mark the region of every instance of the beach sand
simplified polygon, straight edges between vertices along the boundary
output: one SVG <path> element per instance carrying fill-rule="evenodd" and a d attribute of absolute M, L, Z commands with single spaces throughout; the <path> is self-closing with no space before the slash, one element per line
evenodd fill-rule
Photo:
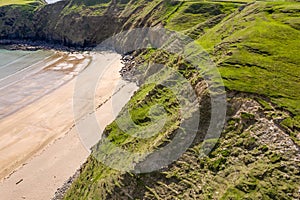
<path fill-rule="evenodd" d="M 84 163 L 89 154 L 89 146 L 83 144 L 76 128 L 74 120 L 73 103 L 74 88 L 76 84 L 76 78 L 75 78 L 55 90 L 32 103 L 24 107 L 13 114 L 1 119 L 0 124 L 1 129 L 0 136 L 0 177 L 2 180 L 0 183 L 0 189 L 1 199 L 7 200 L 28 199 L 52 199 L 57 188 L 61 187 L 66 180 L 76 172 L 80 165 Z M 104 70 L 95 93 L 95 106 L 102 105 L 96 110 L 97 121 L 103 128 L 114 120 L 116 114 L 125 104 L 136 89 L 136 85 L 123 83 L 118 72 L 122 66 L 119 55 L 112 53 L 94 53 L 91 55 L 92 61 L 90 65 L 96 65 L 100 67 L 109 63 L 109 67 Z M 89 120 L 84 113 L 75 116 L 77 122 Z M 115 98 L 111 98 L 113 94 L 122 99 L 117 106 L 112 106 L 115 102 L 111 101 Z M 124 86 L 117 94 L 114 94 L 119 83 Z M 79 86 L 88 90 L 89 85 L 87 80 L 86 84 Z"/>

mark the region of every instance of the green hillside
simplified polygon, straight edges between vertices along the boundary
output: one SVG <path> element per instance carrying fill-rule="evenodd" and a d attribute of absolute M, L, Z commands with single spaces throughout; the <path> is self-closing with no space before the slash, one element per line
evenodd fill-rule
<path fill-rule="evenodd" d="M 1 0 L 0 2 L 0 6 L 13 5 L 21 5 L 33 3 L 37 2 L 40 3 L 45 3 L 45 1 L 41 0 Z"/>
<path fill-rule="evenodd" d="M 188 118 L 181 115 L 179 101 L 169 89 L 158 84 L 144 84 L 123 109 L 114 122 L 107 126 L 103 134 L 103 140 L 93 147 L 93 153 L 81 169 L 80 174 L 66 193 L 64 199 L 222 199 L 300 199 L 300 83 L 300 1 L 288 1 L 208 0 L 204 1 L 152 0 L 70 0 L 51 5 L 43 5 L 26 10 L 24 6 L 12 7 L 21 10 L 16 18 L 13 10 L 0 9 L 0 13 L 7 13 L 0 16 L 0 38 L 37 39 L 69 46 L 82 47 L 97 45 L 105 39 L 123 30 L 128 30 L 139 27 L 162 27 L 187 35 L 207 51 L 221 74 L 227 93 L 227 106 L 226 123 L 219 140 L 203 140 L 210 124 L 211 95 L 202 77 L 184 57 L 157 49 L 144 49 L 133 53 L 137 71 L 143 71 L 149 63 L 159 63 L 176 70 L 188 80 L 198 96 L 201 116 L 197 134 L 189 149 L 176 161 L 158 171 L 140 174 L 119 171 L 111 168 L 96 159 L 104 156 L 99 152 L 103 150 L 110 153 L 103 158 L 110 161 L 110 155 L 117 154 L 112 144 L 130 152 L 142 153 L 163 147 L 171 142 L 180 128 L 180 123 Z M 147 139 L 134 137 L 135 133 L 142 135 L 157 129 L 154 125 L 162 121 L 166 123 L 157 134 Z M 145 157 L 133 157 L 140 154 L 120 157 L 122 164 L 138 163 Z M 166 114 L 150 108 L 158 104 L 165 108 Z M 131 126 L 128 121 L 126 109 L 138 127 Z M 166 77 L 161 74 L 156 74 L 157 81 Z M 151 73 L 156 70 L 150 68 L 145 71 Z M 120 123 L 126 127 L 126 131 L 119 127 Z"/>
<path fill-rule="evenodd" d="M 207 50 L 219 69 L 228 93 L 228 119 L 221 137 L 216 146 L 208 156 L 199 157 L 203 149 L 203 145 L 209 145 L 209 141 L 195 140 L 188 151 L 177 161 L 158 172 L 139 174 L 126 173 L 111 169 L 91 156 L 83 167 L 80 175 L 67 192 L 64 199 L 125 199 L 300 199 L 300 165 L 296 160 L 300 158 L 299 148 L 300 112 L 299 74 L 300 58 L 300 29 L 299 25 L 300 3 L 296 2 L 257 2 L 249 3 L 245 1 L 141 1 L 125 6 L 120 16 L 130 16 L 128 22 L 133 26 L 155 25 L 162 24 L 169 29 L 179 31 L 191 37 Z M 150 140 L 140 141 L 121 131 L 114 121 L 104 132 L 108 140 L 127 150 L 142 152 L 146 149 L 152 149 L 161 145 L 169 140 L 177 126 L 176 122 L 170 122 L 163 132 Z M 142 124 L 147 116 L 147 110 L 151 106 L 151 102 L 160 101 L 163 105 L 167 105 L 162 96 L 169 97 L 168 93 L 157 95 L 149 90 L 149 86 L 143 86 L 127 105 L 131 110 L 133 118 L 138 117 L 137 124 Z M 137 61 L 141 60 L 147 63 L 153 61 L 163 63 L 175 68 L 186 77 L 190 77 L 191 68 L 187 66 L 183 71 L 178 67 L 183 65 L 171 55 L 167 55 L 152 50 L 141 53 L 136 57 Z M 203 98 L 202 117 L 197 138 L 202 136 L 208 128 L 209 96 L 204 92 Z M 134 103 L 139 98 L 146 100 L 146 107 Z M 196 88 L 200 82 L 190 79 Z M 97 153 L 101 143 L 92 150 Z M 138 7 L 140 12 L 129 12 Z"/>
<path fill-rule="evenodd" d="M 288 126 L 292 130 L 299 129 L 300 99 L 300 93 L 296 92 L 300 90 L 299 79 L 300 75 L 299 66 L 300 60 L 299 56 L 300 46 L 300 36 L 299 32 L 300 28 L 299 13 L 300 3 L 265 3 L 261 2 L 247 7 L 241 12 L 236 12 L 229 16 L 221 23 L 208 31 L 196 41 L 212 54 L 219 67 L 220 72 L 228 89 L 238 91 L 257 94 L 267 98 L 279 109 L 284 109 L 290 111 L 295 117 L 293 121 L 289 118 L 280 123 L 284 126 Z"/>

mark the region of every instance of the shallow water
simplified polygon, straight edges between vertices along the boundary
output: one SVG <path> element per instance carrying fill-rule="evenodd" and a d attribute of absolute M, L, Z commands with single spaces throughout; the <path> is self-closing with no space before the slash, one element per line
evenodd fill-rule
<path fill-rule="evenodd" d="M 77 65 L 72 64 L 71 62 L 76 61 L 76 55 L 75 57 L 70 54 L 59 54 L 52 51 L 46 51 L 42 50 L 38 51 L 12 51 L 0 49 L 0 119 L 1 119 L 15 112 L 25 106 L 35 101 L 64 84 L 73 78 L 75 72 L 81 69 L 77 69 Z M 69 70 L 57 69 L 57 66 L 68 66 L 69 64 L 75 67 Z M 81 61 L 85 67 L 87 64 L 82 61 Z"/>
<path fill-rule="evenodd" d="M 0 80 L 1 80 L 22 70 L 32 65 L 41 61 L 45 58 L 53 54 L 53 52 L 47 51 L 18 51 L 20 50 L 12 51 L 4 49 L 0 49 Z"/>

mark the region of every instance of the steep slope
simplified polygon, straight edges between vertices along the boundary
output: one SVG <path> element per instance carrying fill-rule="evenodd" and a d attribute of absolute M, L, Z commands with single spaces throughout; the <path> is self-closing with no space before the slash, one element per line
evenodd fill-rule
<path fill-rule="evenodd" d="M 211 145 L 212 141 L 202 141 L 209 125 L 210 115 L 210 97 L 202 78 L 195 74 L 194 68 L 180 58 L 154 49 L 135 52 L 135 63 L 146 64 L 150 62 L 157 62 L 174 68 L 191 82 L 198 95 L 202 117 L 196 139 L 185 154 L 177 161 L 156 172 L 140 174 L 124 173 L 110 168 L 91 156 L 81 169 L 81 173 L 66 194 L 64 199 L 278 199 L 300 199 L 300 152 L 299 148 L 300 134 L 300 99 L 299 86 L 300 46 L 299 19 L 300 3 L 296 1 L 280 2 L 219 1 L 133 0 L 72 0 L 59 2 L 52 5 L 0 7 L 1 38 L 17 39 L 45 40 L 71 46 L 94 46 L 115 33 L 136 27 L 161 26 L 186 34 L 207 50 L 221 73 L 228 95 L 227 122 L 220 139 L 208 156 L 200 157 L 203 145 Z M 166 88 L 153 85 L 143 85 L 127 105 L 131 109 L 130 113 L 136 124 L 147 127 L 152 120 L 157 121 L 167 119 L 168 123 L 157 136 L 148 140 L 131 137 L 119 128 L 117 121 L 108 126 L 104 131 L 105 141 L 109 141 L 126 150 L 142 152 L 163 146 L 173 138 L 181 117 L 178 113 L 178 102 Z M 154 118 L 149 113 L 150 107 L 159 103 L 168 111 L 167 115 L 158 115 Z M 92 150 L 97 153 L 101 146 L 100 142 Z M 117 119 L 122 119 L 124 108 Z M 15 11 L 19 11 L 16 17 L 12 17 Z"/>
<path fill-rule="evenodd" d="M 240 12 L 238 11 L 229 16 L 220 24 L 210 30 L 204 35 L 198 39 L 199 44 L 210 51 L 218 65 L 226 86 L 231 90 L 253 93 L 268 97 L 271 102 L 275 104 L 277 109 L 287 109 L 295 118 L 287 118 L 281 122 L 282 126 L 288 128 L 290 133 L 299 141 L 299 134 L 297 137 L 297 132 L 299 131 L 300 99 L 299 93 L 300 85 L 298 84 L 300 76 L 299 71 L 299 66 L 300 60 L 298 55 L 300 50 L 299 3 L 266 3 L 262 2 L 258 4 L 253 4 L 246 7 Z"/>
<path fill-rule="evenodd" d="M 195 3 L 185 3 L 180 1 L 168 0 L 156 0 L 152 1 L 144 0 L 91 0 L 87 1 L 79 0 L 71 0 L 69 1 L 61 1 L 54 4 L 45 5 L 41 5 L 37 8 L 30 7 L 30 9 L 24 6 L 15 8 L 16 6 L 0 7 L 0 21 L 2 22 L 0 39 L 20 39 L 41 40 L 68 46 L 75 46 L 79 47 L 94 46 L 115 33 L 132 28 L 137 27 L 155 26 L 159 24 L 164 25 L 170 21 L 170 27 L 177 23 L 190 27 L 211 17 L 216 15 L 219 21 L 240 4 L 229 3 L 202 3 L 203 6 L 208 5 L 203 10 L 197 11 L 197 7 L 194 8 Z M 184 10 L 181 16 L 185 19 L 184 23 L 180 22 L 180 17 L 172 15 L 179 10 L 180 12 Z M 215 22 L 210 22 L 208 26 L 211 27 Z M 14 16 L 11 14 L 17 11 L 18 15 Z M 213 8 L 213 11 L 205 11 L 210 9 Z M 190 19 L 194 19 L 192 24 Z"/>
<path fill-rule="evenodd" d="M 300 52 L 299 43 L 299 3 L 291 2 L 260 2 L 241 5 L 240 3 L 180 2 L 170 9 L 161 10 L 162 14 L 153 15 L 152 21 L 158 20 L 168 28 L 181 31 L 191 36 L 208 51 L 219 68 L 228 92 L 228 105 L 227 122 L 221 137 L 217 144 L 208 156 L 200 157 L 202 150 L 202 145 L 210 145 L 210 140 L 202 141 L 208 126 L 210 102 L 205 89 L 198 92 L 201 101 L 202 117 L 197 138 L 186 153 L 177 161 L 157 172 L 139 174 L 123 173 L 112 169 L 100 162 L 92 156 L 82 168 L 79 178 L 75 181 L 66 195 L 64 199 L 75 199 L 79 197 L 83 199 L 299 199 L 300 180 L 299 119 L 299 98 L 298 94 L 299 70 L 300 61 L 298 56 Z M 137 140 L 124 133 L 113 123 L 106 129 L 105 134 L 110 140 L 125 149 L 143 150 L 145 143 Z M 137 56 L 136 62 L 161 62 L 165 64 L 169 62 L 169 57 L 160 52 L 154 51 L 147 51 Z M 154 144 L 158 147 L 169 139 L 176 125 L 165 127 L 167 131 L 163 139 L 159 134 L 155 143 L 150 140 L 150 144 Z M 138 94 L 144 101 L 150 103 L 149 99 L 154 99 L 162 97 L 142 87 Z M 182 69 L 182 63 L 175 61 L 172 66 L 176 68 L 188 78 L 193 69 L 187 66 Z M 195 86 L 201 85 L 201 79 L 196 79 Z M 135 105 L 132 101 L 128 103 L 129 107 Z M 148 117 L 146 112 L 138 116 Z M 136 23 L 140 22 L 139 17 L 135 17 Z M 140 94 L 148 94 L 143 99 Z M 139 120 L 136 124 L 140 124 L 145 120 Z M 147 16 L 146 12 L 140 16 Z M 140 111 L 136 109 L 137 115 Z"/>
<path fill-rule="evenodd" d="M 44 0 L 30 1 L 23 1 L 1 1 L 0 8 L 0 39 L 8 39 L 6 38 L 14 39 L 25 39 L 32 38 L 36 34 L 34 28 L 34 13 L 37 8 L 41 6 L 46 4 Z"/>
<path fill-rule="evenodd" d="M 138 0 L 140 1 L 131 0 L 129 5 L 129 0 L 111 1 L 113 0 L 101 0 L 97 1 L 93 0 L 88 1 L 78 0 L 73 0 L 69 1 L 61 1 L 54 4 L 45 5 L 45 4 L 33 7 L 31 3 L 26 6 L 8 6 L 0 7 L 0 21 L 2 21 L 0 39 L 20 39 L 41 40 L 53 43 L 57 43 L 68 46 L 84 47 L 89 46 L 94 46 L 115 33 L 123 29 L 127 29 L 133 26 L 143 26 L 147 24 L 139 20 L 141 19 L 135 19 L 134 13 L 138 13 L 140 17 L 142 12 L 157 8 L 148 8 L 149 6 L 148 1 Z M 164 4 L 162 0 L 158 1 L 154 1 L 159 5 Z M 18 13 L 15 17 L 12 13 Z"/>

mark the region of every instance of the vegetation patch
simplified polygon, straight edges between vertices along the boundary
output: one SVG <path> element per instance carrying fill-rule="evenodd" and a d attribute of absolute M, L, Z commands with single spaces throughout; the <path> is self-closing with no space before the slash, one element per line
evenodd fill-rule
<path fill-rule="evenodd" d="M 41 0 L 0 0 L 0 6 L 15 5 L 22 5 L 36 3 L 41 4 L 45 4 L 45 1 Z"/>
<path fill-rule="evenodd" d="M 203 141 L 203 135 L 209 124 L 208 114 L 201 122 L 197 138 L 191 147 L 179 159 L 160 171 L 146 174 L 134 174 L 117 172 L 90 158 L 79 178 L 68 192 L 64 199 L 75 199 L 79 196 L 89 199 L 275 199 L 299 199 L 300 168 L 294 160 L 300 158 L 296 143 L 299 129 L 300 95 L 294 91 L 299 91 L 299 43 L 299 4 L 292 2 L 264 2 L 248 3 L 248 1 L 229 1 L 207 2 L 191 1 L 186 2 L 168 1 L 152 1 L 148 3 L 141 1 L 134 1 L 130 6 L 124 9 L 122 15 L 131 16 L 130 23 L 139 26 L 161 23 L 168 29 L 184 32 L 193 38 L 208 51 L 218 67 L 228 91 L 242 92 L 252 98 L 238 99 L 229 97 L 228 120 L 221 137 L 210 153 L 210 151 L 216 141 L 212 139 Z M 144 152 L 148 149 L 154 149 L 169 142 L 172 137 L 172 131 L 178 127 L 178 101 L 172 97 L 172 92 L 162 87 L 151 85 L 143 85 L 126 106 L 134 122 L 139 125 L 138 129 L 133 129 L 122 116 L 122 112 L 114 122 L 105 129 L 104 139 L 129 151 L 136 152 Z M 154 61 L 176 69 L 195 86 L 202 80 L 193 67 L 177 57 L 154 49 L 140 53 L 137 63 Z M 144 127 L 151 127 L 151 122 L 161 120 L 167 118 L 167 126 L 155 137 L 145 140 L 129 136 L 138 132 L 144 133 Z M 150 108 L 159 103 L 166 110 L 166 114 L 151 115 Z M 135 158 L 125 157 L 127 162 L 133 162 Z M 118 122 L 125 125 L 125 131 L 119 127 Z M 287 136 L 277 125 L 286 129 Z M 141 10 L 138 14 L 131 10 Z M 210 108 L 206 103 L 204 107 Z M 258 103 L 254 103 L 253 97 Z"/>

